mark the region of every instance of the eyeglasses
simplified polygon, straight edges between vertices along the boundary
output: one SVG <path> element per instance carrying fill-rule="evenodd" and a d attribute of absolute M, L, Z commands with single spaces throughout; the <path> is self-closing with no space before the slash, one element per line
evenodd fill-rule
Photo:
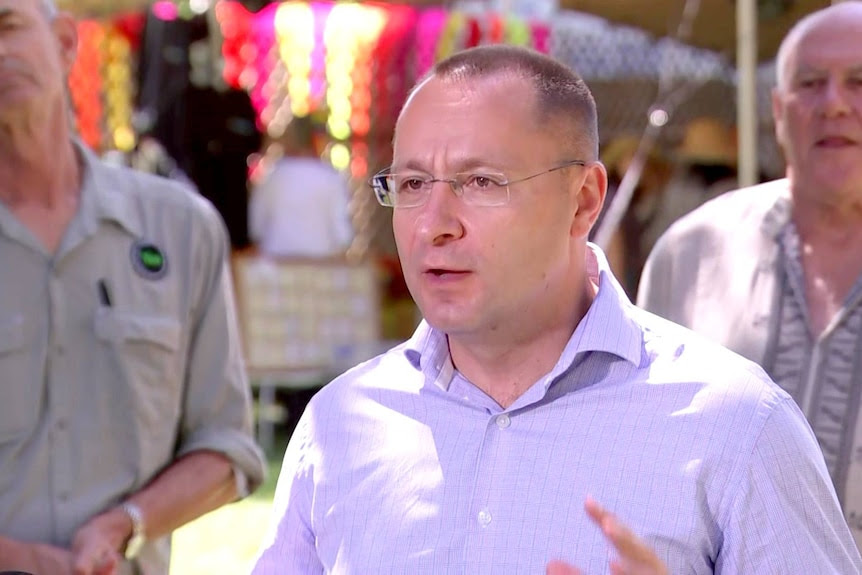
<path fill-rule="evenodd" d="M 585 166 L 587 162 L 580 160 L 570 160 L 551 168 L 516 180 L 510 180 L 503 174 L 494 172 L 484 173 L 477 172 L 456 174 L 451 178 L 436 178 L 424 177 L 415 173 L 391 173 L 389 168 L 383 170 L 371 178 L 369 182 L 379 203 L 385 207 L 402 208 L 419 207 L 427 202 L 434 183 L 441 182 L 449 184 L 455 194 L 467 204 L 486 207 L 501 206 L 507 204 L 510 198 L 509 186 L 549 173 L 576 165 Z"/>

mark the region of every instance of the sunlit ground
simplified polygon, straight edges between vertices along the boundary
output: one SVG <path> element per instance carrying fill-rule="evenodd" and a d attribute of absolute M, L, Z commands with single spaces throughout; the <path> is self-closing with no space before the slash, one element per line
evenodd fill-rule
<path fill-rule="evenodd" d="M 270 503 L 258 500 L 250 500 L 234 504 L 215 511 L 187 525 L 175 533 L 170 575 L 241 575 L 250 573 L 251 563 L 255 556 L 265 532 L 269 518 Z"/>
<path fill-rule="evenodd" d="M 245 500 L 224 507 L 202 517 L 178 530 L 174 535 L 170 575 L 247 575 L 250 571 L 251 563 L 255 557 L 269 524 L 272 499 L 286 439 L 282 437 L 277 437 L 275 446 L 268 455 L 269 467 L 269 476 L 265 484 L 253 495 Z"/>

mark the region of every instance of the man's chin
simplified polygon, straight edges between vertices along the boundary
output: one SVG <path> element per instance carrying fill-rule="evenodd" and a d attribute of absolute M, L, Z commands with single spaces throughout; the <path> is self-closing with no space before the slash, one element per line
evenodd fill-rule
<path fill-rule="evenodd" d="M 469 333 L 475 331 L 476 327 L 475 322 L 465 314 L 446 312 L 448 313 L 430 313 L 423 316 L 425 320 L 431 327 L 448 335 L 456 335 Z"/>

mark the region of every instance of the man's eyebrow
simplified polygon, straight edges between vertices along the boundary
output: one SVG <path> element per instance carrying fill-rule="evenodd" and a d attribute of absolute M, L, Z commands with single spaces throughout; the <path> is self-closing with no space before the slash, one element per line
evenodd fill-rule
<path fill-rule="evenodd" d="M 480 168 L 488 169 L 492 169 L 493 163 L 485 159 L 477 157 L 466 157 L 453 162 L 458 173 L 464 172 Z M 395 166 L 397 171 L 405 170 L 429 173 L 425 165 L 421 161 L 409 160 L 405 164 Z"/>
<path fill-rule="evenodd" d="M 794 77 L 816 74 L 822 74 L 824 71 L 821 69 L 813 66 L 807 65 L 802 65 L 795 71 Z"/>
<path fill-rule="evenodd" d="M 399 171 L 403 170 L 408 171 L 414 171 L 423 172 L 427 171 L 424 167 L 421 162 L 413 160 L 408 160 L 405 164 L 396 166 L 396 169 Z"/>
<path fill-rule="evenodd" d="M 804 65 L 797 70 L 793 77 L 795 78 L 809 76 L 823 75 L 828 74 L 828 70 L 813 66 Z M 857 74 L 862 73 L 862 64 L 850 66 L 847 70 L 847 74 Z"/>

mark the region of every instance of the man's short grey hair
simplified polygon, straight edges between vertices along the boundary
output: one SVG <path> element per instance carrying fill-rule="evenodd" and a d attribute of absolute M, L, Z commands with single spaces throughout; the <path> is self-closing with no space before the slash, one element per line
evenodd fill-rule
<path fill-rule="evenodd" d="M 454 54 L 435 65 L 417 85 L 412 92 L 416 91 L 430 77 L 438 77 L 444 80 L 467 81 L 490 77 L 496 74 L 512 73 L 518 78 L 531 82 L 535 95 L 535 110 L 539 122 L 558 131 L 560 141 L 571 148 L 568 152 L 588 161 L 597 160 L 599 146 L 597 108 L 592 94 L 582 78 L 573 70 L 561 62 L 534 50 L 510 45 L 498 44 L 471 48 Z"/>

